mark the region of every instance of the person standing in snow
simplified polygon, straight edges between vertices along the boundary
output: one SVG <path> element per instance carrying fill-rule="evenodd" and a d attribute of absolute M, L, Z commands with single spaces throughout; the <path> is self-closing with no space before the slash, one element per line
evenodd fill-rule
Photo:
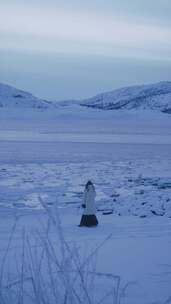
<path fill-rule="evenodd" d="M 96 193 L 95 188 L 92 182 L 90 181 L 88 181 L 86 185 L 84 190 L 83 201 L 83 205 L 84 209 L 82 217 L 79 226 L 87 226 L 89 227 L 98 225 L 98 221 L 96 217 L 96 213 L 95 200 Z"/>

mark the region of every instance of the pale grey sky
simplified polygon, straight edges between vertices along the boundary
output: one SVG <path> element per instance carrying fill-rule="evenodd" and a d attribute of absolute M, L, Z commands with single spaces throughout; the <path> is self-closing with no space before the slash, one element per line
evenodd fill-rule
<path fill-rule="evenodd" d="M 171 80 L 171 0 L 165 0 L 92 0 L 68 0 L 63 1 L 55 0 L 1 0 L 0 5 L 0 81 L 5 82 L 30 91 L 39 96 L 51 99 L 61 99 L 87 97 L 100 91 L 110 90 L 120 86 L 164 80 Z"/>

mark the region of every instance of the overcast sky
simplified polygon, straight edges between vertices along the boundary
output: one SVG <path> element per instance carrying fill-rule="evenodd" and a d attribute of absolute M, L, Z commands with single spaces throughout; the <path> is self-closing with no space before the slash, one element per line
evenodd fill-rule
<path fill-rule="evenodd" d="M 52 99 L 62 99 L 87 97 L 102 91 L 111 90 L 121 86 L 165 80 L 171 80 L 171 0 L 165 0 L 67 0 L 63 1 L 55 0 L 0 0 L 0 81 L 28 90 L 41 97 Z"/>

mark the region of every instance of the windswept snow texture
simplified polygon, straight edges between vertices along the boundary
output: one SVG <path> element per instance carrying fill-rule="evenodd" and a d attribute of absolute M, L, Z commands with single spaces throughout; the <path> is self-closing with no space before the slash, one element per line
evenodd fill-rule
<path fill-rule="evenodd" d="M 161 112 L 171 113 L 171 82 L 161 82 L 156 84 L 146 85 L 132 86 L 115 90 L 110 92 L 99 94 L 94 97 L 82 101 L 82 105 L 99 109 L 109 110 L 128 109 L 137 109 L 156 110 L 163 111 Z"/>

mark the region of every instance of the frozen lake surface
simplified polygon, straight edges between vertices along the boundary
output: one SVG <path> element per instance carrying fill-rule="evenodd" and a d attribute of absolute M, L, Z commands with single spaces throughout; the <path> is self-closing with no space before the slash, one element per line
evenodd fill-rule
<path fill-rule="evenodd" d="M 150 216 L 154 215 L 167 216 L 171 215 L 170 205 L 171 197 L 171 145 L 117 144 L 76 143 L 42 142 L 2 141 L 0 149 L 0 207 L 8 207 L 16 209 L 27 209 L 32 208 L 37 209 L 41 208 L 38 197 L 42 194 L 47 204 L 52 205 L 57 202 L 64 207 L 72 204 L 76 209 L 81 203 L 83 188 L 87 180 L 91 178 L 94 182 L 97 190 L 97 205 L 99 210 L 112 210 L 115 214 L 122 215 Z"/>
<path fill-rule="evenodd" d="M 24 228 L 30 240 L 34 237 L 36 229 L 42 229 L 40 223 L 46 223 L 46 218 L 38 197 L 41 196 L 49 209 L 53 210 L 54 206 L 58 205 L 60 211 L 65 238 L 70 242 L 78 244 L 81 256 L 85 256 L 100 244 L 110 234 L 110 238 L 99 251 L 97 259 L 97 271 L 104 274 L 109 273 L 120 276 L 121 280 L 121 303 L 133 304 L 142 303 L 163 303 L 170 297 L 171 273 L 170 269 L 171 265 L 170 253 L 171 247 L 171 210 L 170 206 L 171 196 L 171 145 L 128 144 L 76 143 L 17 141 L 1 141 L 0 150 L 0 239 L 1 248 L 0 255 L 2 257 L 7 246 L 15 216 L 19 218 L 17 227 L 10 249 L 7 260 L 12 282 L 14 281 L 15 267 L 9 266 L 16 256 L 20 257 L 22 245 L 22 232 Z M 95 183 L 97 194 L 96 202 L 98 210 L 97 214 L 100 225 L 95 229 L 81 229 L 77 227 L 81 216 L 80 206 L 85 182 L 91 178 Z M 52 228 L 51 236 L 55 243 L 55 233 Z M 103 282 L 104 291 L 107 283 L 104 277 Z M 114 214 L 105 215 L 106 211 Z M 107 303 L 112 303 L 110 299 Z"/>
<path fill-rule="evenodd" d="M 17 226 L 8 250 L 5 266 L 5 273 L 10 283 L 16 285 L 18 269 L 16 265 L 20 265 L 23 245 L 23 230 L 29 240 L 32 248 L 39 254 L 41 250 L 41 245 L 35 241 L 38 229 L 42 238 L 46 238 L 46 234 L 43 228 L 47 221 L 47 217 L 39 198 L 41 197 L 49 211 L 55 214 L 57 206 L 60 214 L 64 236 L 68 243 L 78 247 L 82 259 L 100 245 L 97 256 L 96 271 L 104 275 L 109 274 L 119 276 L 121 280 L 120 291 L 120 304 L 159 304 L 170 303 L 171 289 L 171 157 L 170 131 L 168 127 L 170 123 L 167 115 L 166 124 L 162 115 L 162 124 L 161 131 L 156 119 L 151 132 L 147 132 L 148 128 L 141 130 L 141 124 L 137 122 L 137 132 L 132 132 L 134 123 L 127 129 L 126 125 L 118 127 L 122 132 L 117 133 L 117 124 L 108 122 L 101 132 L 96 133 L 101 123 L 93 121 L 93 130 L 91 134 L 91 122 L 87 133 L 85 121 L 74 123 L 69 133 L 69 122 L 66 127 L 63 122 L 59 120 L 60 132 L 54 129 L 52 123 L 48 129 L 48 121 L 42 128 L 33 130 L 33 126 L 38 126 L 36 119 L 32 126 L 19 124 L 18 128 L 14 129 L 4 119 L 0 122 L 2 127 L 0 133 L 0 260 L 3 264 L 3 259 L 13 227 L 15 219 L 17 219 Z M 82 211 L 80 207 L 85 183 L 92 178 L 96 188 L 97 216 L 99 220 L 99 227 L 92 229 L 78 227 Z M 57 242 L 56 230 L 52 226 L 49 233 L 53 243 Z M 105 291 L 108 284 L 105 276 L 100 289 Z M 105 304 L 114 303 L 109 299 Z M 92 111 L 92 121 L 96 115 Z M 146 118 L 146 122 L 150 125 L 150 119 Z M 115 116 L 119 122 L 119 114 Z M 93 304 L 99 303 L 94 300 Z M 18 124 L 17 120 L 13 126 Z M 78 129 L 79 123 L 82 127 Z"/>

